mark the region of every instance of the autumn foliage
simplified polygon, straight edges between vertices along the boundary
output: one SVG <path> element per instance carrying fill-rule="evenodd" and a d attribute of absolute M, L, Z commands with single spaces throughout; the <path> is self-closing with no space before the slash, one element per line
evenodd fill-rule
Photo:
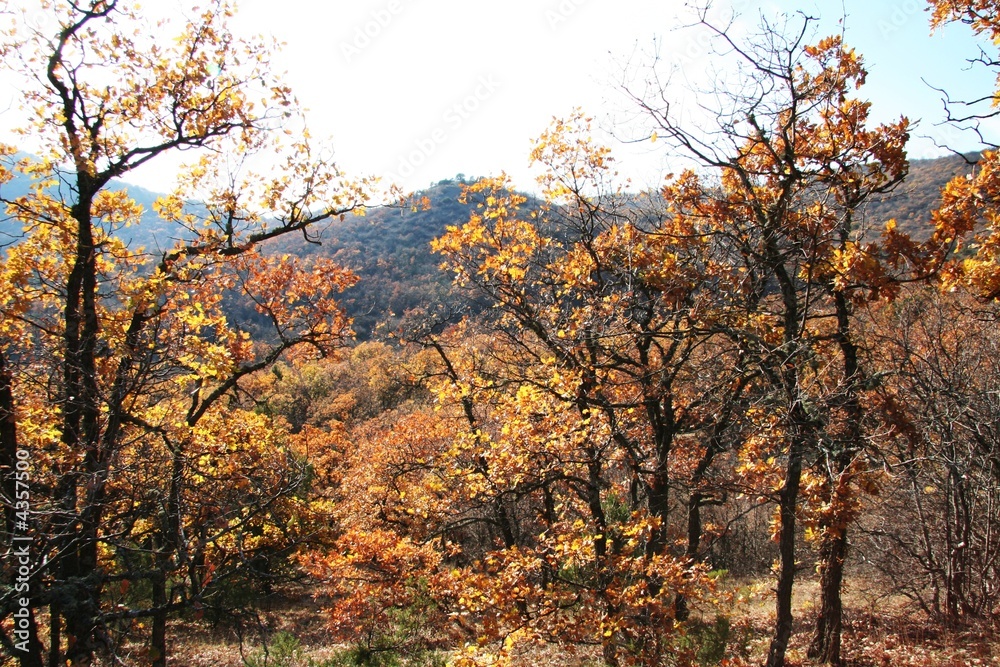
<path fill-rule="evenodd" d="M 329 261 L 261 254 L 260 242 L 358 209 L 365 202 L 365 185 L 348 183 L 333 166 L 312 161 L 307 134 L 284 148 L 277 142 L 279 125 L 291 121 L 295 103 L 288 89 L 270 75 L 267 44 L 236 40 L 227 30 L 231 7 L 215 2 L 163 44 L 152 39 L 136 9 L 120 1 L 84 4 L 45 3 L 57 32 L 45 35 L 18 21 L 4 31 L 3 55 L 9 67 L 24 77 L 25 136 L 37 147 L 38 158 L 13 159 L 14 151 L 5 147 L 4 181 L 16 170 L 33 181 L 29 195 L 5 200 L 9 222 L 23 230 L 2 257 L 0 348 L 5 379 L 3 465 L 9 470 L 19 449 L 30 451 L 32 560 L 29 650 L 21 652 L 23 664 L 43 664 L 36 612 L 47 606 L 49 660 L 86 660 L 98 649 L 111 650 L 144 618 L 152 624 L 148 661 L 165 664 L 165 620 L 178 610 L 227 610 L 238 587 L 268 586 L 278 559 L 309 533 L 308 463 L 291 444 L 284 425 L 254 411 L 241 392 L 241 382 L 286 354 L 327 354 L 346 344 L 351 329 L 335 298 L 355 277 Z M 142 213 L 124 191 L 111 191 L 108 184 L 148 162 L 183 149 L 201 150 L 181 177 L 177 192 L 157 202 L 157 214 L 176 228 L 172 247 L 136 248 L 122 239 Z M 224 295 L 247 301 L 272 324 L 271 342 L 256 341 L 228 321 L 221 305 Z M 249 155 L 265 150 L 288 156 L 269 179 L 227 170 L 224 155 Z M 196 212 L 182 203 L 196 197 L 203 202 Z"/>
<path fill-rule="evenodd" d="M 130 652 L 149 664 L 167 665 L 170 623 L 210 621 L 242 629 L 261 599 L 305 581 L 326 613 L 332 640 L 351 646 L 358 664 L 443 650 L 453 665 L 508 665 L 547 649 L 611 665 L 745 664 L 750 653 L 727 645 L 733 594 L 725 573 L 773 578 L 774 614 L 763 659 L 769 667 L 788 664 L 793 628 L 792 592 L 809 563 L 819 586 L 805 655 L 822 664 L 846 663 L 844 581 L 855 570 L 913 601 L 931 620 L 954 627 L 997 617 L 998 473 L 996 300 L 1000 292 L 997 151 L 986 151 L 970 173 L 948 183 L 926 229 L 912 235 L 869 212 L 907 178 L 908 119 L 877 125 L 864 98 L 865 61 L 838 36 L 814 39 L 806 16 L 740 38 L 697 15 L 716 52 L 737 60 L 739 85 L 713 91 L 720 109 L 702 125 L 687 123 L 660 88 L 624 90 L 648 126 L 645 140 L 693 164 L 642 193 L 618 176 L 613 151 L 595 139 L 593 120 L 580 110 L 557 120 L 538 137 L 530 157 L 541 173 L 536 195 L 523 195 L 505 174 L 462 184 L 461 204 L 472 212 L 435 238 L 429 250 L 476 308 L 426 309 L 391 316 L 400 327 L 382 340 L 356 341 L 339 299 L 359 278 L 321 253 L 292 252 L 291 237 L 317 242 L 316 226 L 364 210 L 373 183 L 347 179 L 309 136 L 290 90 L 271 73 L 272 45 L 230 34 L 231 5 L 214 1 L 182 26 L 150 25 L 135 5 L 119 0 L 53 2 L 51 35 L 18 18 L 3 30 L 0 54 L 24 83 L 24 137 L 37 156 L 0 146 L 0 196 L 15 238 L 0 254 L 0 441 L 5 549 L 13 553 L 16 535 L 31 535 L 29 587 L 23 604 L 8 560 L 0 594 L 0 643 L 25 666 L 81 664 Z M 174 192 L 157 200 L 154 214 L 173 231 L 155 247 L 138 247 L 127 234 L 146 212 L 113 183 L 149 162 L 181 151 L 189 157 Z M 995 39 L 995 2 L 930 2 L 934 27 L 958 20 Z M 31 522 L 22 522 L 15 501 L 21 451 L 30 459 Z M 24 196 L 5 189 L 15 175 L 32 184 Z"/>

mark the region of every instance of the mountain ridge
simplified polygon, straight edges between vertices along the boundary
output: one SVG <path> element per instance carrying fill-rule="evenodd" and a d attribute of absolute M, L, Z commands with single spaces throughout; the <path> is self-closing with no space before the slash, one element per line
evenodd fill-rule
<path fill-rule="evenodd" d="M 463 186 L 476 180 L 459 175 L 452 179 L 444 179 L 415 194 L 416 200 L 427 198 L 430 207 L 415 206 L 376 207 L 359 216 L 349 216 L 326 225 L 315 232 L 321 244 L 308 243 L 300 237 L 286 237 L 268 244 L 269 251 L 306 256 L 327 256 L 358 274 L 360 281 L 342 295 L 341 302 L 354 321 L 359 338 L 368 339 L 381 331 L 392 330 L 404 323 L 407 312 L 419 312 L 437 305 L 458 303 L 457 292 L 449 277 L 439 269 L 440 260 L 430 252 L 430 242 L 445 232 L 448 225 L 460 225 L 468 220 L 475 207 L 459 201 Z M 972 171 L 977 154 L 967 154 L 911 161 L 909 176 L 892 192 L 871 202 L 865 210 L 865 222 L 873 231 L 880 229 L 888 219 L 896 219 L 898 228 L 921 241 L 930 235 L 930 214 L 940 200 L 941 188 L 954 176 Z M 176 229 L 153 212 L 152 202 L 161 195 L 148 189 L 122 182 L 115 182 L 112 190 L 125 190 L 145 211 L 141 224 L 121 231 L 129 233 L 128 242 L 144 245 L 148 249 L 169 247 Z M 0 196 L 10 200 L 29 192 L 27 179 L 21 175 L 0 186 Z M 10 217 L 0 220 L 0 233 L 16 240 L 19 230 L 12 230 Z M 253 329 L 255 313 L 234 313 L 234 321 Z M 0 236 L 0 246 L 7 243 Z"/>

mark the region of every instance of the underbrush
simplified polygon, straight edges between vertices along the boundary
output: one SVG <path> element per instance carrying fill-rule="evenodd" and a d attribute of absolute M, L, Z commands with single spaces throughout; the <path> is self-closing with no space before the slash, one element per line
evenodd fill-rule
<path fill-rule="evenodd" d="M 400 611 L 390 629 L 380 635 L 361 636 L 347 644 L 336 642 L 328 628 L 323 603 L 302 592 L 276 600 L 258 613 L 260 623 L 254 633 L 238 633 L 234 628 L 193 619 L 175 621 L 171 628 L 171 654 L 167 664 L 178 667 L 446 667 L 451 656 L 442 646 L 412 639 L 441 629 L 423 627 L 423 619 Z M 843 653 L 845 667 L 1000 667 L 1000 621 L 994 620 L 950 629 L 931 622 L 900 599 L 874 595 L 869 583 L 853 579 L 845 589 L 845 617 Z M 773 600 L 768 579 L 722 582 L 719 605 L 694 610 L 677 647 L 699 667 L 747 667 L 764 663 L 773 622 Z M 524 647 L 513 655 L 512 667 L 601 667 L 602 661 L 591 650 L 548 645 Z M 795 598 L 796 622 L 785 663 L 790 667 L 813 664 L 805 657 L 819 594 L 815 583 L 807 580 L 797 583 Z M 147 664 L 144 644 L 137 636 L 135 643 L 121 647 L 118 661 L 97 661 L 94 667 Z M 0 667 L 13 667 L 16 663 L 9 657 L 1 657 Z"/>

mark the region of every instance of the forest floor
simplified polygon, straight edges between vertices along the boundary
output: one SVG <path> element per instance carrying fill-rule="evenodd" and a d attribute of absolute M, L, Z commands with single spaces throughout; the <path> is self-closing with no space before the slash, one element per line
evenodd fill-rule
<path fill-rule="evenodd" d="M 844 626 L 842 638 L 842 656 L 845 667 L 1000 667 L 1000 627 L 981 626 L 949 629 L 928 621 L 926 614 L 916 609 L 914 604 L 901 596 L 886 595 L 879 586 L 855 576 L 846 580 L 844 591 Z M 762 580 L 742 586 L 729 586 L 734 601 L 728 613 L 732 623 L 726 646 L 726 656 L 732 665 L 762 665 L 766 656 L 774 620 L 773 597 L 770 593 L 771 580 Z M 819 582 L 808 579 L 796 582 L 793 601 L 796 621 L 786 658 L 787 667 L 805 666 L 815 664 L 806 657 L 819 600 Z"/>
<path fill-rule="evenodd" d="M 349 667 L 348 647 L 337 643 L 330 633 L 322 606 L 305 589 L 285 594 L 261 605 L 252 622 L 244 624 L 243 640 L 230 624 L 212 624 L 205 621 L 178 621 L 171 627 L 170 667 Z M 848 581 L 845 592 L 845 625 L 842 644 L 846 667 L 1000 667 L 1000 626 L 945 629 L 931 623 L 902 599 L 877 594 L 878 589 L 857 578 Z M 768 580 L 746 583 L 731 582 L 721 588 L 723 616 L 716 607 L 699 616 L 696 610 L 691 620 L 699 628 L 694 637 L 706 648 L 700 654 L 704 666 L 738 667 L 764 664 L 774 613 Z M 796 624 L 785 663 L 790 667 L 811 665 L 806 655 L 819 589 L 814 581 L 797 582 L 794 601 Z M 525 667 L 595 667 L 600 664 L 595 651 L 581 650 L 571 653 L 553 647 L 531 647 L 515 660 Z M 443 667 L 448 654 L 440 652 L 414 660 L 393 661 L 397 656 L 383 653 L 381 666 Z M 115 665 L 141 665 L 149 663 L 148 650 L 141 644 L 125 645 Z M 261 628 L 266 628 L 270 643 L 266 654 L 261 643 Z M 0 659 L 0 667 L 16 664 L 8 659 Z"/>
<path fill-rule="evenodd" d="M 855 577 L 845 587 L 845 625 L 843 637 L 843 652 L 846 667 L 1000 667 L 1000 628 L 983 626 L 948 630 L 928 622 L 923 614 L 916 611 L 906 600 L 880 594 L 877 587 Z M 725 621 L 720 622 L 717 610 L 693 619 L 704 631 L 699 636 L 709 649 L 703 655 L 706 665 L 760 665 L 767 651 L 774 612 L 769 580 L 730 584 L 721 588 L 727 599 Z M 296 598 L 288 598 L 261 612 L 261 620 L 272 632 L 297 639 L 298 653 L 279 647 L 265 664 L 259 643 L 245 642 L 243 652 L 252 667 L 329 667 L 344 665 L 345 646 L 336 646 L 328 632 L 321 606 L 306 595 Z M 196 667 L 245 667 L 235 633 L 219 631 L 206 635 L 203 629 L 188 624 L 181 627 L 170 665 Z M 811 665 L 806 655 L 814 612 L 820 598 L 816 581 L 805 580 L 797 583 L 794 603 L 797 621 L 785 663 L 790 667 Z M 583 650 L 571 654 L 549 647 L 534 647 L 519 657 L 525 667 L 593 667 L 599 663 L 594 652 Z M 443 664 L 445 656 L 439 653 L 432 661 L 426 658 L 415 664 L 428 665 Z"/>

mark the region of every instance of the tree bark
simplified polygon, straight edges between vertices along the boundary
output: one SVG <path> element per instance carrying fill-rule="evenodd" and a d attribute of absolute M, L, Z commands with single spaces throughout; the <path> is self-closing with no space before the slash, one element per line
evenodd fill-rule
<path fill-rule="evenodd" d="M 105 485 L 101 446 L 101 396 L 97 384 L 96 349 L 99 330 L 96 302 L 97 284 L 96 252 L 91 219 L 92 202 L 95 186 L 90 176 L 84 172 L 78 174 L 79 200 L 70 210 L 78 225 L 76 256 L 67 285 L 67 294 L 64 312 L 66 357 L 64 364 L 66 403 L 63 440 L 68 447 L 83 452 L 84 474 L 75 473 L 67 482 L 62 504 L 68 521 L 67 548 L 60 560 L 61 585 L 65 587 L 75 603 L 63 606 L 68 643 L 66 656 L 72 663 L 89 662 L 95 651 L 101 591 L 102 587 L 98 570 L 98 539 Z M 77 502 L 82 494 L 83 505 L 78 512 Z"/>
<path fill-rule="evenodd" d="M 28 607 L 28 629 L 29 633 L 28 644 L 28 650 L 25 652 L 19 652 L 18 658 L 20 667 L 43 667 L 43 649 L 38 634 L 37 621 L 33 607 Z"/>
<path fill-rule="evenodd" d="M 808 657 L 837 667 L 842 663 L 840 654 L 843 610 L 841 594 L 847 550 L 847 525 L 852 517 L 843 515 L 835 509 L 822 526 L 823 536 L 820 551 L 819 568 L 821 576 L 820 587 L 820 608 L 813 637 L 807 653 Z M 830 461 L 830 504 L 836 508 L 844 508 L 849 499 L 843 496 L 851 493 L 848 479 L 840 479 L 844 475 L 850 475 L 849 470 L 855 455 L 864 448 L 862 428 L 863 412 L 859 398 L 859 385 L 861 378 L 857 347 L 852 340 L 850 326 L 851 306 L 843 292 L 835 292 L 834 301 L 838 324 L 837 339 L 843 362 L 845 389 L 841 403 L 846 423 L 846 435 Z"/>
<path fill-rule="evenodd" d="M 151 600 L 154 611 L 151 624 L 150 655 L 150 663 L 152 667 L 166 667 L 166 642 L 167 608 L 166 579 L 165 564 L 160 563 L 160 569 L 152 579 L 152 593 Z"/>
<path fill-rule="evenodd" d="M 847 532 L 845 528 L 838 532 L 827 534 L 820 548 L 820 582 L 821 602 L 814 635 L 807 653 L 808 657 L 819 662 L 837 667 L 841 664 L 841 641 L 843 610 L 841 594 L 845 561 L 847 552 Z"/>
<path fill-rule="evenodd" d="M 780 526 L 779 541 L 780 566 L 776 590 L 776 617 L 774 630 L 765 667 L 784 667 L 784 660 L 792 630 L 793 619 L 792 608 L 792 591 L 796 571 L 795 556 L 795 514 L 801 477 L 803 457 L 803 444 L 794 440 L 790 447 L 789 458 L 784 481 L 779 497 Z"/>

